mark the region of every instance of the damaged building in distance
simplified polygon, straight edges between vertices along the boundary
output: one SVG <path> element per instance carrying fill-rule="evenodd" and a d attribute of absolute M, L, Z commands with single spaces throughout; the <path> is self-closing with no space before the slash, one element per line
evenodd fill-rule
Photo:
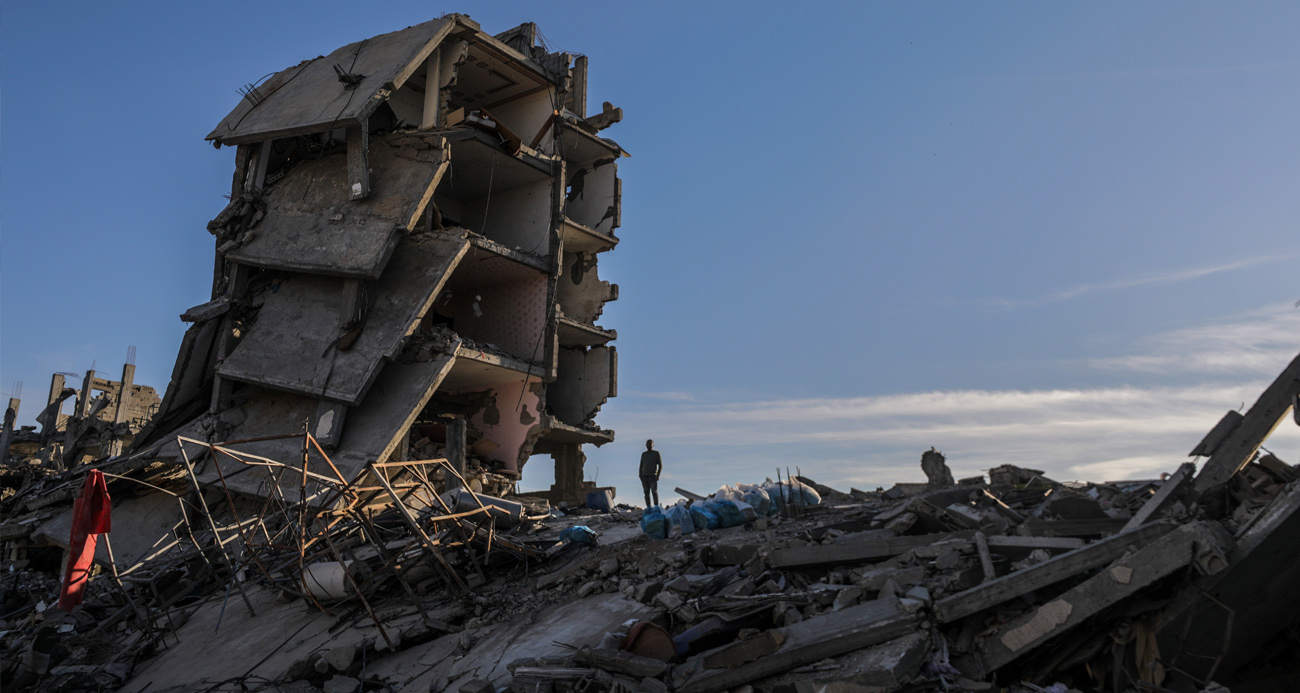
<path fill-rule="evenodd" d="M 177 436 L 217 441 L 260 439 L 309 429 L 344 476 L 351 479 L 369 463 L 442 457 L 478 460 L 485 490 L 509 489 L 530 455 L 549 455 L 555 459 L 555 484 L 547 495 L 554 502 L 584 498 L 582 445 L 609 443 L 615 434 L 594 424 L 599 407 L 617 392 L 616 332 L 596 325 L 606 302 L 617 299 L 617 286 L 597 277 L 597 257 L 617 244 L 621 189 L 616 160 L 628 154 L 599 132 L 623 117 L 612 105 L 587 116 L 587 58 L 544 49 L 531 22 L 493 37 L 464 15 L 449 16 L 367 39 L 295 65 L 243 90 L 244 97 L 206 138 L 216 145 L 237 147 L 230 203 L 207 227 L 217 240 L 211 301 L 185 311 L 188 327 L 159 413 L 132 449 L 137 456 L 159 459 L 178 456 Z M 295 460 L 303 454 L 301 438 L 244 442 L 241 451 L 275 460 Z M 229 486 L 251 494 L 261 490 L 235 476 Z M 207 467 L 207 482 L 220 472 Z"/>

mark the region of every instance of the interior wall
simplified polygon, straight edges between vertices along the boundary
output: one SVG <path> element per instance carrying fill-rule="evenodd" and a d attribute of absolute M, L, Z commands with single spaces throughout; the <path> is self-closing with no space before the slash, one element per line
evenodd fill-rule
<path fill-rule="evenodd" d="M 571 187 L 579 171 L 586 171 L 582 176 L 582 188 L 581 193 L 566 202 L 566 214 L 568 218 L 582 225 L 605 234 L 612 234 L 618 216 L 617 203 L 617 164 L 611 162 L 592 169 L 583 169 L 575 167 L 569 171 L 569 183 Z"/>
<path fill-rule="evenodd" d="M 562 259 L 560 276 L 557 283 L 557 301 L 564 316 L 588 323 L 592 322 L 601 315 L 605 302 L 611 300 L 614 294 L 611 283 L 598 279 L 595 255 L 588 253 L 571 253 L 565 252 Z"/>
<path fill-rule="evenodd" d="M 401 88 L 394 92 L 389 98 L 387 102 L 392 109 L 396 117 L 404 124 L 419 127 L 422 121 L 424 108 L 424 94 L 415 91 L 412 85 L 417 84 L 424 85 L 424 70 L 406 81 Z"/>
<path fill-rule="evenodd" d="M 580 348 L 560 348 L 558 356 L 557 379 L 547 387 L 547 407 L 560 421 L 573 426 L 580 426 L 595 415 L 607 399 L 615 394 L 615 351 L 613 347 L 599 346 L 588 349 Z"/>
<path fill-rule="evenodd" d="M 519 98 L 504 104 L 487 107 L 490 113 L 521 138 L 523 144 L 529 146 L 538 133 L 546 124 L 554 109 L 549 88 L 527 96 Z M 544 153 L 551 154 L 553 149 L 553 128 L 549 128 L 536 149 Z"/>
<path fill-rule="evenodd" d="M 527 440 L 530 430 L 539 422 L 540 397 L 527 386 L 521 373 L 520 379 L 498 385 L 491 390 L 495 401 L 470 419 L 472 425 L 500 447 L 485 455 L 490 459 L 498 461 L 507 469 L 518 471 L 521 448 Z"/>
<path fill-rule="evenodd" d="M 489 197 L 463 203 L 460 222 L 465 226 L 506 247 L 544 257 L 548 256 L 550 251 L 549 236 L 552 224 L 552 183 L 549 179 L 540 181 L 504 191 L 495 192 Z"/>
<path fill-rule="evenodd" d="M 542 360 L 544 349 L 542 336 L 546 326 L 547 278 L 539 273 L 535 278 L 521 281 L 454 290 L 450 300 L 441 300 L 434 304 L 434 313 L 453 318 L 452 328 L 457 334 L 477 342 L 492 344 L 517 358 L 537 362 Z M 474 309 L 474 303 L 478 303 L 478 314 Z"/>

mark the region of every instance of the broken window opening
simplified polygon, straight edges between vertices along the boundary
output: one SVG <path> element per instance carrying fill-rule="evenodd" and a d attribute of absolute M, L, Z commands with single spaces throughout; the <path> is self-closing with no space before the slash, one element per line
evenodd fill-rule
<path fill-rule="evenodd" d="M 520 493 L 533 493 L 546 492 L 550 490 L 555 481 L 556 462 L 550 454 L 532 454 L 525 462 L 520 472 L 521 476 L 517 486 Z"/>

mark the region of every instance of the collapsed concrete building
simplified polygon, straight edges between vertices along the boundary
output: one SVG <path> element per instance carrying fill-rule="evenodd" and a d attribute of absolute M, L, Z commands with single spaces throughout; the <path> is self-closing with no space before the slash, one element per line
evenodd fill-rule
<path fill-rule="evenodd" d="M 206 138 L 216 145 L 237 147 L 229 206 L 207 226 L 217 239 L 211 299 L 181 315 L 189 324 L 158 416 L 132 449 L 143 460 L 177 459 L 177 436 L 213 441 L 257 439 L 240 449 L 275 461 L 298 458 L 301 441 L 269 437 L 309 430 L 348 479 L 372 463 L 448 457 L 464 472 L 467 458 L 492 489 L 510 488 L 531 455 L 550 455 L 555 460 L 555 485 L 543 495 L 556 502 L 581 502 L 592 485 L 583 483 L 583 445 L 609 443 L 615 434 L 594 424 L 599 407 L 617 392 L 616 332 L 596 325 L 605 303 L 618 297 L 618 287 L 597 277 L 597 257 L 618 243 L 621 189 L 616 160 L 628 154 L 599 132 L 623 117 L 613 106 L 587 114 L 587 58 L 541 48 L 536 25 L 528 23 L 494 37 L 464 15 L 449 15 L 403 30 L 369 38 L 281 71 L 244 91 L 244 98 Z M 267 491 L 236 476 L 230 486 L 253 496 Z M 203 479 L 214 483 L 220 472 L 207 466 Z"/>
<path fill-rule="evenodd" d="M 135 383 L 134 347 L 131 347 L 119 381 L 99 377 L 94 369 L 86 371 L 80 388 L 68 387 L 66 373 L 53 373 L 46 405 L 35 418 L 40 430 L 34 426 L 14 427 L 21 404 L 20 397 L 10 397 L 0 437 L 0 465 L 11 463 L 35 463 L 58 469 L 70 469 L 94 460 L 117 456 L 132 446 L 137 435 L 146 428 L 160 406 L 160 399 L 154 387 Z M 73 403 L 71 413 L 62 413 L 68 401 Z"/>

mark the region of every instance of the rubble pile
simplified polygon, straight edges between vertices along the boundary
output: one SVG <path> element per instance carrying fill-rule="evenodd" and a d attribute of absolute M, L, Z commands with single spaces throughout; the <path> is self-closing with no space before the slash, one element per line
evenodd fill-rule
<path fill-rule="evenodd" d="M 1210 456 L 1155 479 L 1097 483 L 1057 482 L 1039 471 L 1007 465 L 955 482 L 937 449 L 922 457 L 931 481 L 871 491 L 834 489 L 801 475 L 701 495 L 681 488 L 682 501 L 668 508 L 560 509 L 534 498 L 476 493 L 447 460 L 373 463 L 351 480 L 343 478 L 311 434 L 295 434 L 303 454 L 293 463 L 240 452 L 240 444 L 179 439 L 182 463 L 136 466 L 129 457 L 49 477 L 0 503 L 10 553 L 26 537 L 28 558 L 6 561 L 0 641 L 4 690 L 599 691 L 1122 691 L 1285 690 L 1297 680 L 1294 546 L 1300 534 L 1300 481 L 1295 467 L 1251 443 L 1248 460 L 1225 481 L 1197 493 L 1197 482 L 1221 469 L 1223 446 L 1237 446 L 1259 418 L 1277 416 L 1268 391 L 1231 433 L 1197 447 Z M 73 489 L 95 471 L 108 477 L 117 524 L 79 607 L 57 610 L 61 552 L 42 554 L 29 539 L 64 529 Z M 199 470 L 219 456 L 242 466 L 246 485 L 264 489 L 257 497 L 199 482 Z M 183 521 L 150 535 L 142 507 L 181 506 Z"/>

